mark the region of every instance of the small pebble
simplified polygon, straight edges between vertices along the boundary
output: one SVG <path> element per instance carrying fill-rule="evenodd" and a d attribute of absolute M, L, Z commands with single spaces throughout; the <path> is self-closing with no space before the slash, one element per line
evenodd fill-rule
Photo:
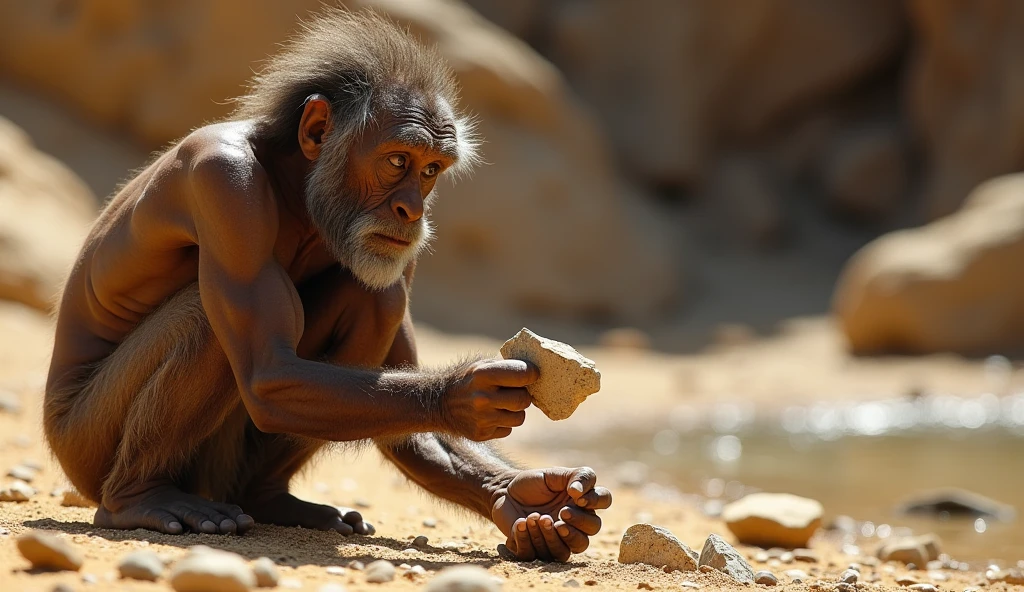
<path fill-rule="evenodd" d="M 52 534 L 38 531 L 33 531 L 17 537 L 17 546 L 22 555 L 31 562 L 33 568 L 40 569 L 63 570 L 78 571 L 82 566 L 83 558 L 80 552 L 70 543 Z"/>
<path fill-rule="evenodd" d="M 244 592 L 256 586 L 256 577 L 248 563 L 239 554 L 203 548 L 197 545 L 191 549 L 189 554 L 174 564 L 168 577 L 171 586 L 178 592 Z"/>
<path fill-rule="evenodd" d="M 422 535 L 418 535 L 413 541 L 413 546 L 419 548 L 426 547 L 429 541 L 428 537 Z"/>
<path fill-rule="evenodd" d="M 774 586 L 778 584 L 778 580 L 776 576 L 771 572 L 762 570 L 755 573 L 755 583 L 768 586 Z"/>
<path fill-rule="evenodd" d="M 938 571 L 928 571 L 928 578 L 934 581 L 947 581 L 949 578 L 949 576 L 942 572 Z"/>
<path fill-rule="evenodd" d="M 428 582 L 424 589 L 425 592 L 500 592 L 502 585 L 493 579 L 486 569 L 475 565 L 455 565 L 457 566 L 443 568 L 438 574 Z"/>
<path fill-rule="evenodd" d="M 808 574 L 801 570 L 795 569 L 791 569 L 784 572 L 785 576 L 798 583 L 808 579 Z"/>
<path fill-rule="evenodd" d="M 437 524 L 437 519 L 430 517 L 424 519 L 422 523 L 424 527 L 431 528 L 435 528 Z"/>
<path fill-rule="evenodd" d="M 699 589 L 703 586 L 694 582 L 688 580 L 684 580 L 681 585 L 683 588 Z"/>
<path fill-rule="evenodd" d="M 770 558 L 768 554 L 764 551 L 759 551 L 755 553 L 752 559 L 757 562 L 764 563 L 768 562 Z"/>
<path fill-rule="evenodd" d="M 426 575 L 426 570 L 423 566 L 419 565 L 414 565 L 404 574 L 408 579 L 413 579 L 418 576 Z"/>
<path fill-rule="evenodd" d="M 856 585 L 844 582 L 840 582 L 835 585 L 834 589 L 838 592 L 856 592 Z"/>
<path fill-rule="evenodd" d="M 92 585 L 97 583 L 98 579 L 95 574 L 88 573 L 84 573 L 81 577 L 83 583 L 87 585 Z"/>
<path fill-rule="evenodd" d="M 14 393 L 6 389 L 0 389 L 0 411 L 14 415 L 20 414 L 22 408 L 18 396 Z"/>
<path fill-rule="evenodd" d="M 356 571 L 360 571 L 365 569 L 364 563 L 358 560 L 353 560 L 348 564 L 348 568 Z"/>
<path fill-rule="evenodd" d="M 848 569 L 842 573 L 840 577 L 840 581 L 845 583 L 852 584 L 856 584 L 859 578 L 859 574 L 856 570 Z"/>
<path fill-rule="evenodd" d="M 416 555 L 420 553 L 421 552 L 417 549 L 413 548 L 407 548 L 402 551 L 403 554 L 408 555 Z"/>
<path fill-rule="evenodd" d="M 919 583 L 918 580 L 908 575 L 904 575 L 896 578 L 896 583 L 901 586 L 911 586 L 915 584 Z"/>
<path fill-rule="evenodd" d="M 411 569 L 411 566 L 407 563 L 403 563 L 398 566 L 399 569 L 407 570 Z"/>
<path fill-rule="evenodd" d="M 579 582 L 577 580 L 573 579 L 569 579 L 563 583 L 563 587 L 572 588 L 577 588 L 581 586 Z"/>
<path fill-rule="evenodd" d="M 0 502 L 26 502 L 37 493 L 36 490 L 23 481 L 19 480 L 15 480 L 3 489 L 0 489 Z"/>
<path fill-rule="evenodd" d="M 284 588 L 291 589 L 300 589 L 304 586 L 300 580 L 293 578 L 284 578 L 280 581 L 279 585 Z"/>
<path fill-rule="evenodd" d="M 117 566 L 119 573 L 122 578 L 150 581 L 156 581 L 162 574 L 164 569 L 164 565 L 159 556 L 154 552 L 147 550 L 138 550 L 125 555 L 120 561 Z"/>
<path fill-rule="evenodd" d="M 792 552 L 793 560 L 804 562 L 814 563 L 818 562 L 818 557 L 816 553 L 809 549 L 797 549 Z"/>
<path fill-rule="evenodd" d="M 367 500 L 363 498 L 358 498 L 354 501 L 354 505 L 359 508 L 366 509 L 371 508 L 371 503 Z"/>
<path fill-rule="evenodd" d="M 253 572 L 256 578 L 257 586 L 263 588 L 272 588 L 277 586 L 280 579 L 280 575 L 277 567 L 273 560 L 267 557 L 259 557 L 252 565 Z"/>
<path fill-rule="evenodd" d="M 338 566 L 328 566 L 325 570 L 327 574 L 332 575 L 340 576 L 345 574 L 346 572 L 345 568 Z"/>
<path fill-rule="evenodd" d="M 595 580 L 586 580 L 584 583 L 585 586 L 595 586 L 599 583 Z"/>
<path fill-rule="evenodd" d="M 22 465 L 15 465 L 8 470 L 7 475 L 9 477 L 23 481 L 30 484 L 37 475 L 37 471 L 26 466 Z"/>
<path fill-rule="evenodd" d="M 909 590 L 916 592 L 938 592 L 937 588 L 934 585 L 926 583 L 920 583 L 909 586 Z"/>
<path fill-rule="evenodd" d="M 0 536 L 9 536 L 10 532 L 7 528 L 1 527 L 0 528 Z"/>
<path fill-rule="evenodd" d="M 862 571 L 862 567 L 860 564 L 856 563 L 851 563 L 848 567 L 848 569 L 858 572 L 858 574 Z"/>
<path fill-rule="evenodd" d="M 370 583 L 383 583 L 392 581 L 395 576 L 396 570 L 393 564 L 385 560 L 376 560 L 365 567 L 366 581 Z"/>
<path fill-rule="evenodd" d="M 786 551 L 781 554 L 779 558 L 782 563 L 789 564 L 793 562 L 795 558 L 795 556 L 793 552 Z"/>

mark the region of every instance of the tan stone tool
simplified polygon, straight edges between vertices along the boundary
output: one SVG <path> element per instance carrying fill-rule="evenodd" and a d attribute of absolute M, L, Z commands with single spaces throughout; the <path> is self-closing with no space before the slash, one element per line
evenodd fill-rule
<path fill-rule="evenodd" d="M 524 327 L 519 333 L 504 343 L 500 351 L 503 358 L 528 361 L 538 367 L 541 375 L 536 382 L 526 388 L 534 400 L 534 404 L 552 420 L 567 419 L 588 396 L 600 390 L 600 374 L 593 361 L 583 356 L 569 345 L 539 336 Z"/>

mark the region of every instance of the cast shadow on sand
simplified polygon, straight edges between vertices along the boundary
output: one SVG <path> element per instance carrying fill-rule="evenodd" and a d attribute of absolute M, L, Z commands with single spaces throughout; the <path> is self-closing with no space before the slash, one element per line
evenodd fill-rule
<path fill-rule="evenodd" d="M 382 536 L 342 536 L 336 533 L 292 527 L 257 525 L 244 536 L 235 536 L 196 534 L 168 535 L 143 529 L 127 530 L 113 530 L 97 528 L 88 522 L 63 522 L 49 518 L 26 520 L 24 526 L 35 529 L 63 532 L 69 534 L 86 535 L 112 542 L 141 541 L 186 549 L 197 544 L 236 553 L 250 560 L 265 556 L 282 566 L 297 567 L 308 565 L 321 566 L 347 566 L 350 561 L 359 560 L 365 564 L 384 558 L 396 563 L 418 564 L 428 571 L 436 571 L 451 564 L 473 564 L 488 568 L 504 561 L 496 551 L 452 551 L 429 545 L 423 546 L 415 556 L 394 556 L 411 547 L 411 542 Z M 534 562 L 521 565 L 534 567 L 541 566 L 542 571 L 556 572 L 578 567 L 578 563 L 556 564 Z M 385 553 L 373 553 L 372 546 L 390 550 Z"/>

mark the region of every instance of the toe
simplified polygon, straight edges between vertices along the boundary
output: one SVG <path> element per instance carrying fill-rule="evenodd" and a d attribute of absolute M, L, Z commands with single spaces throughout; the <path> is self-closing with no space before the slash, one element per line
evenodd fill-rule
<path fill-rule="evenodd" d="M 364 521 L 363 524 L 365 532 L 363 534 L 368 535 L 366 536 L 371 536 L 376 534 L 376 530 L 374 526 L 370 523 Z"/>
<path fill-rule="evenodd" d="M 142 518 L 140 526 L 168 534 L 181 534 L 184 529 L 179 519 L 169 512 L 158 509 L 154 509 L 145 513 Z"/>
<path fill-rule="evenodd" d="M 234 518 L 237 528 L 237 534 L 243 534 L 252 528 L 255 524 L 254 518 L 244 513 L 238 515 Z"/>

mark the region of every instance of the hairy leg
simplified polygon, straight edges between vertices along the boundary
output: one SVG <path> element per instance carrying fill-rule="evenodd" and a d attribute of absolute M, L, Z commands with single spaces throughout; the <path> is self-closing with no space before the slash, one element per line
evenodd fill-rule
<path fill-rule="evenodd" d="M 297 352 L 305 359 L 320 359 L 344 366 L 379 367 L 384 363 L 405 313 L 406 293 L 402 283 L 382 292 L 371 292 L 361 285 L 345 270 L 334 268 L 321 273 L 299 287 L 305 313 L 305 327 Z M 324 446 L 325 442 L 291 435 L 264 434 L 252 429 L 247 459 L 248 477 L 241 481 L 243 489 L 231 497 L 259 522 L 337 531 L 343 534 L 372 534 L 373 528 L 357 511 L 303 501 L 288 493 L 291 478 Z"/>
<path fill-rule="evenodd" d="M 147 528 L 174 534 L 189 530 L 211 533 L 245 532 L 254 522 L 236 506 L 213 502 L 182 490 L 191 460 L 199 446 L 237 413 L 241 405 L 227 360 L 214 338 L 199 299 L 198 287 L 194 284 L 181 290 L 145 319 L 86 380 L 84 386 L 75 393 L 61 392 L 47 393 L 46 426 L 50 445 L 76 487 L 100 504 L 95 520 L 98 526 L 113 528 Z"/>

